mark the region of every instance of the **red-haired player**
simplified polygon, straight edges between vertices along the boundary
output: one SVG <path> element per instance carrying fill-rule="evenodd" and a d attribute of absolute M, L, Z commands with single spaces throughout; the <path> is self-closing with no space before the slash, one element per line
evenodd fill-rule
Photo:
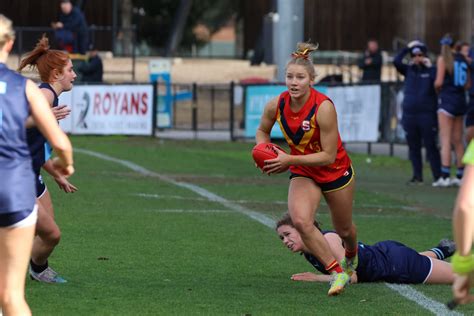
<path fill-rule="evenodd" d="M 270 142 L 270 131 L 277 121 L 291 150 L 290 154 L 279 151 L 278 157 L 267 161 L 263 171 L 269 174 L 282 172 L 289 167 L 291 172 L 288 197 L 288 207 L 291 218 L 309 251 L 321 262 L 332 276 L 328 296 L 336 295 L 342 292 L 358 262 L 356 228 L 352 221 L 352 206 L 355 181 L 351 161 L 342 145 L 337 126 L 337 117 L 334 105 L 329 98 L 312 88 L 315 77 L 314 67 L 309 54 L 318 47 L 309 43 L 300 43 L 286 67 L 286 83 L 288 90 L 272 100 L 266 106 L 256 136 L 257 144 Z M 345 243 L 345 257 L 340 264 L 333 255 L 325 238 L 313 225 L 314 216 L 323 195 L 331 211 L 333 225 L 337 233 Z"/>
<path fill-rule="evenodd" d="M 67 193 L 73 193 L 78 189 L 55 169 L 49 157 L 51 153 L 50 147 L 43 135 L 35 126 L 34 121 L 30 118 L 27 122 L 27 138 L 33 162 L 33 169 L 35 174 L 38 207 L 38 218 L 36 226 L 36 235 L 32 252 L 29 272 L 32 279 L 48 283 L 62 283 L 67 282 L 48 266 L 48 258 L 60 240 L 61 233 L 55 221 L 53 206 L 50 195 L 41 177 L 40 172 L 41 167 L 51 174 L 61 189 Z M 71 90 L 76 77 L 71 60 L 66 52 L 50 49 L 48 40 L 44 35 L 32 51 L 26 54 L 20 63 L 19 70 L 27 66 L 35 67 L 38 71 L 42 82 L 39 87 L 48 101 L 57 120 L 62 119 L 68 115 L 70 111 L 65 105 L 58 106 L 58 97 L 62 92 Z"/>

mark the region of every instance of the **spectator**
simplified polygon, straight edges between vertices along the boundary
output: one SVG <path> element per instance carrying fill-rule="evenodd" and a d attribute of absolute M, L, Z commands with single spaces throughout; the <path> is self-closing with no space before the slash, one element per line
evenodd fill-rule
<path fill-rule="evenodd" d="M 467 109 L 465 121 L 466 133 L 465 140 L 468 145 L 474 137 L 474 83 L 473 85 L 474 79 L 474 52 L 470 47 L 468 43 L 462 42 L 460 48 L 460 53 L 465 57 L 467 62 L 469 66 L 471 82 L 471 85 L 469 89 L 469 101 Z"/>
<path fill-rule="evenodd" d="M 470 81 L 470 73 L 468 64 L 464 56 L 454 50 L 454 42 L 451 36 L 447 34 L 440 40 L 441 48 L 441 53 L 437 61 L 437 73 L 435 83 L 435 89 L 439 92 L 438 99 L 438 111 L 439 135 L 441 146 L 441 178 L 436 185 L 442 187 L 455 186 L 459 186 L 463 175 L 463 168 L 462 158 L 464 154 L 463 133 L 463 123 L 467 108 L 466 101 L 465 90 L 469 89 Z M 450 179 L 451 167 L 451 150 L 454 148 L 456 168 L 457 166 L 456 177 Z"/>
<path fill-rule="evenodd" d="M 407 184 L 420 184 L 423 182 L 422 167 L 422 142 L 426 149 L 427 156 L 430 163 L 434 184 L 441 177 L 441 169 L 440 154 L 436 143 L 438 130 L 437 113 L 437 96 L 434 87 L 434 83 L 436 76 L 436 69 L 432 66 L 430 60 L 426 57 L 427 49 L 424 43 L 417 41 L 412 41 L 407 46 L 398 53 L 394 60 L 394 64 L 398 72 L 405 76 L 402 124 L 406 134 L 406 138 L 409 149 L 409 157 L 412 164 L 413 172 L 412 178 Z M 411 59 L 409 65 L 402 62 L 404 58 L 409 52 Z"/>
<path fill-rule="evenodd" d="M 382 60 L 382 56 L 379 50 L 378 44 L 377 40 L 373 39 L 369 39 L 367 43 L 367 48 L 365 52 L 363 57 L 359 63 L 359 67 L 361 68 L 363 72 L 362 81 L 380 81 L 381 76 Z"/>
<path fill-rule="evenodd" d="M 55 35 L 61 49 L 69 50 L 69 52 L 76 53 L 85 54 L 88 46 L 88 28 L 87 23 L 83 14 L 79 9 L 73 6 L 70 0 L 61 0 L 61 12 L 59 16 L 59 21 L 51 23 L 51 26 L 56 30 Z"/>
<path fill-rule="evenodd" d="M 92 47 L 88 52 L 88 60 L 84 62 L 78 67 L 78 71 L 80 72 L 82 76 L 81 81 L 86 82 L 93 82 L 98 83 L 103 81 L 103 64 L 101 59 L 96 48 Z"/>

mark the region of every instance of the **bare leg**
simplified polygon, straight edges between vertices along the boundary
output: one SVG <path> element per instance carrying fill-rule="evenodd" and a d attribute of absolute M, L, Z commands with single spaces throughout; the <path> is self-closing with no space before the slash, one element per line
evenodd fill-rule
<path fill-rule="evenodd" d="M 351 183 L 343 189 L 327 193 L 324 194 L 327 203 L 331 211 L 332 222 L 336 231 L 344 242 L 346 250 L 353 252 L 357 249 L 357 235 L 356 228 L 352 221 L 352 215 L 353 197 L 355 185 L 355 179 L 353 179 Z"/>
<path fill-rule="evenodd" d="M 454 274 L 451 267 L 450 263 L 441 260 L 435 259 L 431 259 L 431 260 L 433 264 L 432 271 L 430 275 L 427 279 L 425 283 L 428 284 L 452 284 L 454 281 Z"/>
<path fill-rule="evenodd" d="M 300 234 L 304 243 L 311 253 L 322 263 L 326 266 L 332 263 L 335 259 L 331 251 L 328 243 L 320 231 L 313 225 L 315 212 L 320 202 L 322 194 L 320 189 L 311 179 L 300 177 L 298 177 L 291 180 L 290 183 L 288 197 L 288 203 L 289 213 L 295 227 Z"/>
<path fill-rule="evenodd" d="M 474 137 L 474 126 L 468 126 L 466 129 L 466 134 L 465 138 L 466 140 L 466 144 L 469 144 L 470 142 Z"/>
<path fill-rule="evenodd" d="M 438 115 L 439 129 L 439 133 L 441 149 L 441 160 L 442 166 L 451 166 L 451 136 L 453 124 L 454 119 L 441 112 L 439 112 Z"/>
<path fill-rule="evenodd" d="M 47 190 L 44 195 L 38 200 L 38 218 L 36 228 L 36 235 L 33 246 L 32 255 L 33 262 L 38 265 L 44 265 L 58 243 L 59 243 L 61 235 L 59 228 L 54 220 L 54 213 L 52 203 L 49 192 Z"/>
<path fill-rule="evenodd" d="M 462 159 L 464 152 L 463 134 L 464 116 L 458 116 L 460 117 L 455 117 L 453 120 L 453 125 L 451 138 L 452 144 L 453 145 L 456 158 L 456 164 L 458 168 L 463 166 Z"/>
<path fill-rule="evenodd" d="M 27 227 L 15 228 L 0 228 L 0 304 L 5 315 L 31 315 L 31 312 L 25 300 L 24 292 L 25 282 L 25 278 L 32 246 L 34 234 L 34 224 Z"/>

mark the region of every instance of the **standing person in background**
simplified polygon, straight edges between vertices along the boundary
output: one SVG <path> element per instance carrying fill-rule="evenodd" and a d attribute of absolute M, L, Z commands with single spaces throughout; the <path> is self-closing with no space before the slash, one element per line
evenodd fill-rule
<path fill-rule="evenodd" d="M 366 81 L 379 82 L 381 79 L 381 70 L 383 62 L 381 52 L 380 53 L 377 40 L 373 39 L 369 39 L 367 43 L 367 47 L 362 58 L 359 63 L 359 67 L 363 72 L 362 81 Z"/>
<path fill-rule="evenodd" d="M 60 6 L 61 8 L 61 12 L 59 16 L 59 21 L 51 23 L 52 28 L 56 29 L 55 35 L 59 42 L 62 50 L 63 48 L 73 53 L 85 54 L 87 50 L 89 42 L 88 26 L 84 16 L 80 9 L 73 6 L 70 0 L 61 0 Z M 70 48 L 71 44 L 73 48 Z"/>
<path fill-rule="evenodd" d="M 61 189 L 67 193 L 74 193 L 78 189 L 57 171 L 49 158 L 51 153 L 48 143 L 34 121 L 30 120 L 27 124 L 27 138 L 33 162 L 33 168 L 36 179 L 38 210 L 38 219 L 36 227 L 36 236 L 31 257 L 29 274 L 31 278 L 46 283 L 62 283 L 67 282 L 49 267 L 48 259 L 56 246 L 60 242 L 61 233 L 55 221 L 52 200 L 40 173 L 42 167 L 51 174 Z M 41 91 L 47 99 L 58 121 L 69 114 L 69 110 L 64 106 L 58 106 L 58 97 L 62 92 L 71 90 L 76 76 L 67 52 L 50 49 L 48 40 L 44 35 L 32 51 L 26 54 L 20 63 L 19 71 L 27 66 L 34 67 L 38 70 L 42 82 L 40 85 Z"/>
<path fill-rule="evenodd" d="M 0 177 L 2 181 L 0 187 L 0 306 L 5 315 L 32 315 L 24 296 L 25 277 L 32 247 L 37 216 L 37 205 L 35 205 L 35 182 L 30 153 L 26 138 L 26 121 L 30 113 L 41 131 L 56 151 L 58 157 L 54 160 L 53 164 L 58 172 L 65 177 L 70 176 L 73 172 L 72 147 L 67 137 L 60 129 L 49 107 L 47 100 L 35 84 L 31 81 L 8 69 L 5 64 L 14 42 L 14 33 L 11 21 L 4 16 L 0 14 Z"/>
<path fill-rule="evenodd" d="M 474 229 L 474 196 L 473 192 L 474 188 L 474 141 L 471 141 L 464 156 L 463 160 L 466 165 L 466 169 L 456 202 L 453 214 L 453 232 L 457 250 L 451 260 L 454 274 L 455 272 L 455 279 L 452 287 L 453 295 L 455 302 L 459 304 L 465 304 L 474 301 L 474 296 L 469 293 L 473 283 L 474 273 L 474 256 L 472 253 L 472 249 Z"/>
<path fill-rule="evenodd" d="M 470 47 L 468 43 L 464 42 L 460 44 L 460 53 L 465 57 L 467 62 L 469 66 L 470 73 L 471 85 L 469 89 L 469 101 L 466 114 L 465 123 L 466 131 L 465 140 L 468 145 L 474 137 L 474 51 Z"/>
<path fill-rule="evenodd" d="M 82 82 L 97 83 L 101 83 L 103 80 L 103 65 L 102 60 L 99 55 L 97 49 L 92 46 L 88 53 L 88 60 L 80 64 L 78 68 L 78 72 L 80 72 L 82 76 L 81 80 Z"/>
<path fill-rule="evenodd" d="M 437 187 L 459 186 L 463 175 L 463 169 L 462 157 L 464 153 L 463 132 L 464 116 L 466 112 L 466 101 L 465 90 L 469 88 L 470 82 L 470 74 L 468 65 L 464 56 L 454 50 L 454 42 L 451 36 L 447 34 L 440 40 L 441 48 L 441 54 L 437 60 L 437 70 L 436 79 L 434 85 L 439 94 L 438 97 L 438 110 L 439 136 L 441 144 L 441 179 L 435 183 Z M 454 148 L 457 169 L 455 178 L 450 179 L 451 159 L 451 148 Z"/>
<path fill-rule="evenodd" d="M 435 185 L 441 174 L 441 168 L 440 155 L 437 143 L 438 124 L 437 119 L 437 96 L 434 87 L 434 83 L 436 76 L 436 69 L 432 66 L 430 60 L 426 57 L 427 49 L 425 44 L 419 41 L 412 41 L 407 46 L 398 53 L 394 60 L 394 65 L 399 73 L 405 76 L 402 124 L 406 134 L 406 138 L 409 149 L 409 157 L 412 165 L 413 175 L 408 184 L 421 184 L 423 181 L 423 173 L 422 144 L 425 146 L 428 159 L 430 163 L 433 179 L 433 185 Z M 403 63 L 403 59 L 409 52 L 411 59 L 409 64 Z"/>
<path fill-rule="evenodd" d="M 358 264 L 358 249 L 356 228 L 352 221 L 352 212 L 355 177 L 351 161 L 344 148 L 338 131 L 337 116 L 334 104 L 328 97 L 314 89 L 315 69 L 310 57 L 312 52 L 318 47 L 310 43 L 299 43 L 286 67 L 286 82 L 287 90 L 278 97 L 271 100 L 265 107 L 256 135 L 256 144 L 270 143 L 270 132 L 277 121 L 287 142 L 291 149 L 291 155 L 278 150 L 278 157 L 267 161 L 263 171 L 268 174 L 285 172 L 289 167 L 291 173 L 288 196 L 288 205 L 289 213 L 296 229 L 300 234 L 309 251 L 318 258 L 332 278 L 328 295 L 332 296 L 340 294 L 349 281 Z M 331 252 L 328 244 L 321 233 L 313 225 L 314 217 L 323 196 L 329 208 L 333 224 L 337 233 L 344 242 L 345 254 L 340 264 Z"/>

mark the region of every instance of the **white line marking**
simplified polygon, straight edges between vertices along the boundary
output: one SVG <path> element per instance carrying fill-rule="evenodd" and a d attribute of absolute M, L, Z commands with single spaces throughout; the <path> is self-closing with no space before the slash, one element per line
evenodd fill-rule
<path fill-rule="evenodd" d="M 197 213 L 201 214 L 208 213 L 235 213 L 234 211 L 230 210 L 221 210 L 217 209 L 213 210 L 209 209 L 150 209 L 146 210 L 143 211 L 145 211 L 159 213 Z"/>
<path fill-rule="evenodd" d="M 386 286 L 400 294 L 402 296 L 416 303 L 425 309 L 430 311 L 436 315 L 464 315 L 460 313 L 455 311 L 450 311 L 445 305 L 438 302 L 432 299 L 417 291 L 413 288 L 407 285 L 401 284 L 393 284 L 385 283 Z"/>
<path fill-rule="evenodd" d="M 245 215 L 272 229 L 275 227 L 275 221 L 266 215 L 253 211 L 226 199 L 198 186 L 189 183 L 179 182 L 171 178 L 146 169 L 132 162 L 116 158 L 92 151 L 83 149 L 75 148 L 75 152 L 84 154 L 108 161 L 114 162 L 137 172 L 143 175 L 156 177 L 165 182 L 167 182 L 183 188 L 186 188 L 211 201 L 218 202 L 230 209 Z M 439 315 L 463 315 L 456 312 L 449 311 L 444 305 L 427 297 L 413 288 L 407 285 L 398 285 L 385 283 L 387 287 L 395 291 L 404 297 L 416 303 L 427 310 Z"/>

